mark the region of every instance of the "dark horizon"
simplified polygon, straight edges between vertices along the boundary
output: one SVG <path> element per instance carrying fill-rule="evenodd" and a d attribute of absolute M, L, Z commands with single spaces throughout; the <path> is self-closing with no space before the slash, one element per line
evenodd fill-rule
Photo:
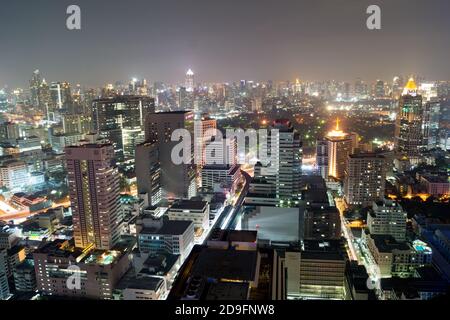
<path fill-rule="evenodd" d="M 370 82 L 377 79 L 390 80 L 393 76 L 417 74 L 433 80 L 450 80 L 449 42 L 450 18 L 450 2 L 446 0 L 421 1 L 417 0 L 376 1 L 370 0 L 283 0 L 279 1 L 251 0 L 208 1 L 198 0 L 193 3 L 177 0 L 88 1 L 48 0 L 35 1 L 17 0 L 4 3 L 0 16 L 0 41 L 3 49 L 0 61 L 0 87 L 26 87 L 34 69 L 40 69 L 43 77 L 50 81 L 67 81 L 88 86 L 100 86 L 106 83 L 135 77 L 172 83 L 183 83 L 186 70 L 191 67 L 196 74 L 196 80 L 203 82 L 229 82 L 243 79 L 260 81 L 269 80 L 279 81 L 295 79 L 353 81 L 359 77 Z M 78 4 L 82 11 L 82 31 L 70 31 L 65 28 L 66 9 L 69 4 Z M 374 31 L 366 29 L 366 8 L 371 4 L 380 5 L 382 12 L 382 29 Z"/>

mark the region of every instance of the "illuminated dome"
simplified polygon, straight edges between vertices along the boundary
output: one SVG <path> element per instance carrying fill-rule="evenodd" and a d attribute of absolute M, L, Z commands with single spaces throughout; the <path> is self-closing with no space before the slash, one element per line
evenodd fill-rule
<path fill-rule="evenodd" d="M 338 119 L 336 119 L 336 127 L 335 129 L 328 132 L 327 136 L 330 137 L 345 137 L 346 135 L 339 127 L 340 120 Z"/>
<path fill-rule="evenodd" d="M 192 70 L 190 69 L 189 69 L 186 74 L 188 76 L 193 76 L 194 74 Z"/>

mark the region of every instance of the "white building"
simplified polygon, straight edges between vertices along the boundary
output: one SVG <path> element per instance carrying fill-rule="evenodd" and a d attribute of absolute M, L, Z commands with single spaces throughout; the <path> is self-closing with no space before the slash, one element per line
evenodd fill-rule
<path fill-rule="evenodd" d="M 0 185 L 12 191 L 19 190 L 28 185 L 30 177 L 29 178 L 28 167 L 26 163 L 22 161 L 11 160 L 4 163 L 0 168 Z"/>
<path fill-rule="evenodd" d="M 168 211 L 168 216 L 170 220 L 187 221 L 191 221 L 194 223 L 194 227 L 205 230 L 209 229 L 209 222 L 210 206 L 208 202 L 204 201 L 180 200 L 172 204 Z"/>
<path fill-rule="evenodd" d="M 138 246 L 141 253 L 167 253 L 181 256 L 181 262 L 189 255 L 194 243 L 194 224 L 190 221 L 185 220 L 181 221 L 172 221 L 162 218 L 156 219 L 149 215 L 145 215 L 137 221 Z"/>
<path fill-rule="evenodd" d="M 406 233 L 406 226 L 407 214 L 400 205 L 399 203 L 391 200 L 384 199 L 383 201 L 374 202 L 372 206 L 372 212 L 368 213 L 367 222 L 368 228 L 371 234 L 377 234 L 379 235 L 384 234 L 393 236 L 398 241 L 404 241 Z"/>

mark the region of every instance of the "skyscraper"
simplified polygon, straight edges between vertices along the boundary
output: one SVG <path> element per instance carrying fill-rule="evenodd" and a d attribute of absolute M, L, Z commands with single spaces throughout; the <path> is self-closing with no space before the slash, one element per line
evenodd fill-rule
<path fill-rule="evenodd" d="M 36 107 L 39 106 L 39 89 L 41 82 L 40 72 L 39 70 L 35 70 L 30 81 L 30 88 L 31 100 L 31 104 Z"/>
<path fill-rule="evenodd" d="M 193 134 L 194 128 L 193 113 L 188 111 L 178 111 L 174 112 L 167 112 L 151 113 L 147 116 L 145 128 L 145 137 L 147 142 L 153 142 L 157 144 L 161 169 L 161 179 L 162 197 L 166 199 L 183 198 L 188 199 L 196 194 L 195 171 L 193 165 Z M 177 129 L 187 129 L 191 134 L 191 160 L 190 164 L 175 164 L 171 156 L 173 148 L 181 142 L 171 140 L 172 133 Z"/>
<path fill-rule="evenodd" d="M 395 147 L 398 152 L 409 157 L 412 163 L 416 163 L 419 153 L 420 148 L 423 143 L 423 135 L 422 131 L 423 115 L 422 96 L 418 94 L 417 86 L 413 78 L 410 78 L 400 98 L 395 130 Z"/>
<path fill-rule="evenodd" d="M 186 91 L 191 92 L 193 92 L 194 88 L 194 74 L 192 70 L 190 69 L 189 69 L 186 74 L 185 85 Z"/>
<path fill-rule="evenodd" d="M 301 175 L 302 153 L 300 135 L 293 127 L 291 122 L 286 120 L 277 120 L 273 122 L 272 129 L 279 129 L 278 138 L 278 150 L 276 154 L 278 165 L 278 171 L 276 180 L 277 194 L 280 199 L 295 200 L 300 196 L 300 183 Z"/>
<path fill-rule="evenodd" d="M 369 206 L 375 201 L 382 200 L 384 197 L 386 173 L 385 159 L 384 156 L 372 153 L 362 153 L 358 154 L 348 155 L 346 171 L 344 183 L 344 189 L 345 199 L 348 204 L 353 205 Z"/>
<path fill-rule="evenodd" d="M 324 139 L 320 140 L 317 140 L 316 147 L 316 165 L 318 173 L 323 177 L 321 178 L 327 179 L 328 177 L 328 173 L 329 169 L 328 168 L 328 141 Z"/>
<path fill-rule="evenodd" d="M 140 196 L 146 197 L 147 205 L 154 206 L 158 204 L 161 200 L 161 169 L 159 159 L 158 144 L 154 142 L 148 142 L 137 145 L 136 150 L 135 168 L 138 192 Z"/>
<path fill-rule="evenodd" d="M 115 154 L 119 160 L 126 159 L 134 159 L 134 154 L 136 146 L 140 143 L 144 142 L 144 125 L 146 115 L 155 111 L 155 104 L 153 98 L 141 96 L 116 96 L 93 100 L 93 119 L 94 129 L 101 137 L 110 141 L 114 146 Z"/>
<path fill-rule="evenodd" d="M 203 115 L 198 119 L 196 118 L 194 122 L 195 136 L 196 141 L 194 147 L 196 148 L 195 152 L 196 160 L 195 162 L 201 166 L 205 165 L 206 161 L 206 147 L 207 143 L 211 141 L 212 138 L 215 134 L 215 130 L 217 129 L 217 125 L 216 120 L 211 118 L 207 115 Z"/>
<path fill-rule="evenodd" d="M 94 245 L 98 249 L 111 249 L 120 236 L 121 223 L 120 191 L 118 170 L 113 163 L 114 155 L 114 150 L 112 144 L 87 144 L 79 146 L 69 146 L 65 150 L 68 174 L 70 200 L 72 208 L 73 216 L 74 235 L 76 247 L 84 248 L 90 245 Z"/>
<path fill-rule="evenodd" d="M 343 179 L 344 177 L 347 160 L 348 155 L 353 152 L 353 141 L 350 135 L 342 131 L 339 127 L 340 120 L 338 118 L 336 121 L 336 126 L 335 130 L 330 131 L 325 138 L 328 144 L 328 175 L 338 179 Z"/>

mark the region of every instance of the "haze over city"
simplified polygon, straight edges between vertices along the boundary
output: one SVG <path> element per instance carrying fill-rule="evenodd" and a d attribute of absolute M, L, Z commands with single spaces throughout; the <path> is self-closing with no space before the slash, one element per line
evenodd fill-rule
<path fill-rule="evenodd" d="M 2 48 L 0 63 L 0 86 L 16 87 L 25 84 L 31 70 L 38 69 L 45 70 L 48 78 L 94 86 L 104 85 L 109 79 L 147 78 L 152 81 L 180 82 L 187 67 L 195 70 L 199 80 L 207 82 L 229 82 L 241 79 L 268 80 L 285 80 L 299 78 L 306 80 L 322 80 L 331 79 L 351 81 L 358 77 L 368 80 L 390 79 L 397 74 L 419 74 L 432 79 L 447 80 L 450 73 L 448 54 L 450 47 L 448 32 L 450 24 L 447 14 L 450 10 L 450 2 L 446 0 L 421 1 L 415 0 L 375 1 L 382 8 L 382 30 L 371 31 L 366 28 L 366 9 L 373 1 L 326 0 L 306 1 L 291 0 L 271 1 L 264 0 L 196 1 L 155 0 L 151 1 L 134 0 L 123 2 L 101 0 L 91 1 L 81 0 L 76 2 L 81 7 L 82 27 L 81 31 L 70 31 L 65 28 L 66 10 L 71 1 L 32 1 L 18 0 L 2 2 L 0 41 Z"/>

